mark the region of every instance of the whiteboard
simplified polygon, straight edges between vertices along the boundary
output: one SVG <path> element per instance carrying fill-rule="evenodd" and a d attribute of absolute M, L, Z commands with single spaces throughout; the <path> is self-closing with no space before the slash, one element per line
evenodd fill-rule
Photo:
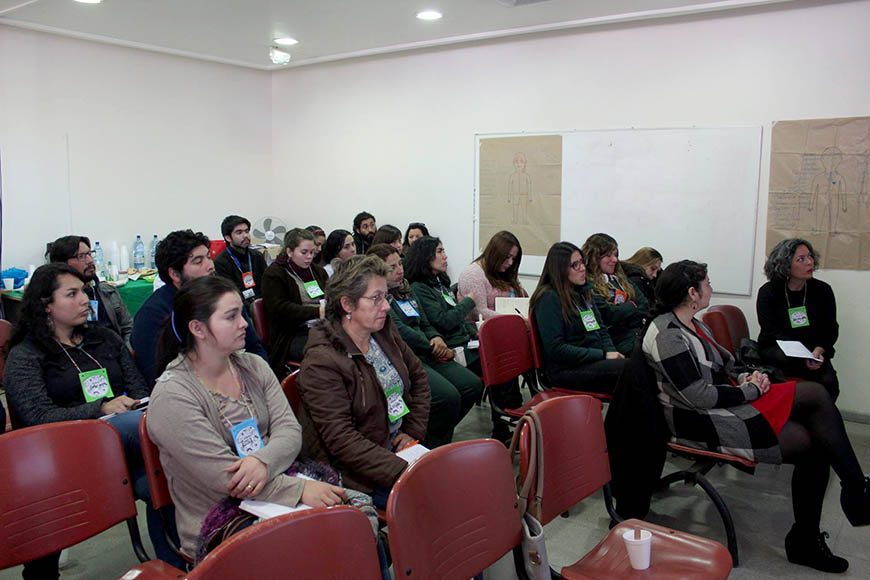
<path fill-rule="evenodd" d="M 749 127 L 641 129 L 563 132 L 562 153 L 561 238 L 581 246 L 592 233 L 605 232 L 618 240 L 621 258 L 628 258 L 640 247 L 653 246 L 663 254 L 665 265 L 685 258 L 707 263 L 715 292 L 751 296 L 758 200 L 762 130 L 760 126 Z M 521 274 L 540 275 L 544 257 L 523 255 Z M 475 246 L 477 250 L 488 241 L 477 239 L 479 229 L 475 223 Z"/>

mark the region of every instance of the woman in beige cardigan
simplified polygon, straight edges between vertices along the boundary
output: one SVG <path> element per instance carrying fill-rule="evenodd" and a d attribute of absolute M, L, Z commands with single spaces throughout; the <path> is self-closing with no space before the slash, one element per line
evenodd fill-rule
<path fill-rule="evenodd" d="M 301 448 L 301 430 L 269 366 L 261 358 L 242 352 L 246 325 L 241 298 L 232 283 L 219 277 L 204 277 L 187 282 L 177 294 L 173 312 L 163 336 L 164 351 L 160 367 L 165 369 L 153 391 L 147 421 L 149 435 L 158 446 L 176 511 L 176 519 L 183 552 L 192 556 L 196 553 L 198 536 L 204 519 L 211 508 L 226 497 L 261 500 L 293 506 L 300 502 L 314 507 L 340 504 L 346 497 L 344 489 L 332 485 L 285 475 Z"/>

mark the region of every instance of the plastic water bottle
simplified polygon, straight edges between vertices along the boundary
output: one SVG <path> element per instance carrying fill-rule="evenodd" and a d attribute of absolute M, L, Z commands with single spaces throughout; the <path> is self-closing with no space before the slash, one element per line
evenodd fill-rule
<path fill-rule="evenodd" d="M 137 235 L 133 247 L 133 267 L 138 270 L 139 269 L 143 269 L 145 266 L 145 251 L 144 244 L 142 240 L 141 235 Z"/>
<path fill-rule="evenodd" d="M 150 257 L 149 268 L 156 269 L 156 260 L 155 262 L 156 251 L 159 239 L 157 234 L 154 234 L 151 241 L 150 246 Z"/>
<path fill-rule="evenodd" d="M 97 275 L 101 279 L 105 278 L 104 270 L 105 262 L 105 256 L 103 248 L 101 246 L 99 241 L 96 240 L 94 248 L 94 259 Z"/>

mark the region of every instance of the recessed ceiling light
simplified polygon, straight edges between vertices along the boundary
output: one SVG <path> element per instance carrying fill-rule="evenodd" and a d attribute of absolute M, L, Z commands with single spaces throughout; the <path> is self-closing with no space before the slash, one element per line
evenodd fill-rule
<path fill-rule="evenodd" d="M 419 19 L 427 21 L 432 21 L 437 20 L 442 18 L 442 13 L 435 10 L 423 10 L 425 11 L 418 12 L 415 16 Z"/>
<path fill-rule="evenodd" d="M 272 63 L 278 65 L 285 65 L 289 63 L 291 58 L 290 54 L 282 50 L 272 47 L 269 52 L 269 56 Z"/>
<path fill-rule="evenodd" d="M 277 44 L 283 46 L 291 46 L 299 43 L 295 38 L 290 37 L 279 37 L 272 40 Z"/>
<path fill-rule="evenodd" d="M 77 2 L 87 4 L 98 4 L 102 2 L 102 0 L 74 0 Z"/>

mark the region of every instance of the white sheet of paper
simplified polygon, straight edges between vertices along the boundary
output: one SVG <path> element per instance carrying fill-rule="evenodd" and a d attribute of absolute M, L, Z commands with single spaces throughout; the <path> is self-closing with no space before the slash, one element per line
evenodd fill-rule
<path fill-rule="evenodd" d="M 421 457 L 430 451 L 430 449 L 421 444 L 417 443 L 415 444 L 404 448 L 396 453 L 397 456 L 403 459 L 410 464 L 412 464 Z"/>
<path fill-rule="evenodd" d="M 255 500 L 241 500 L 240 509 L 257 516 L 262 519 L 266 519 L 302 510 L 310 509 L 312 507 L 301 503 L 294 507 L 286 506 L 274 503 Z"/>
<path fill-rule="evenodd" d="M 821 362 L 822 359 L 816 357 L 801 343 L 797 341 L 790 341 L 778 340 L 776 341 L 783 353 L 790 357 L 808 359 Z"/>
<path fill-rule="evenodd" d="M 467 348 L 470 350 L 474 350 L 479 349 L 479 340 L 470 340 L 467 344 Z"/>

